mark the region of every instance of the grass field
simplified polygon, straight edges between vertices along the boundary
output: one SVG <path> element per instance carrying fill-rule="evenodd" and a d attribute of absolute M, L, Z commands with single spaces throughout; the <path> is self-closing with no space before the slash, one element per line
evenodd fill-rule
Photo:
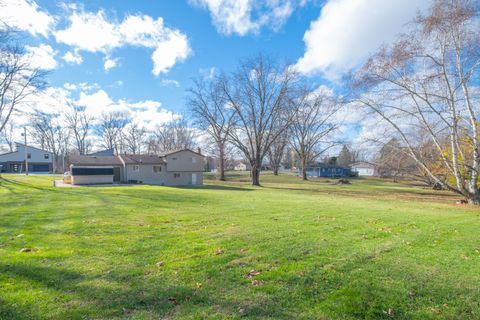
<path fill-rule="evenodd" d="M 263 188 L 249 187 L 247 176 L 230 177 L 232 181 L 223 184 L 208 178 L 204 187 L 181 188 L 148 186 L 52 188 L 51 178 L 4 175 L 5 180 L 0 180 L 0 319 L 288 319 L 480 319 L 480 209 L 455 205 L 456 197 L 446 192 L 439 192 L 376 180 L 353 180 L 353 185 L 337 185 L 328 180 L 303 182 L 292 176 L 263 176 Z M 28 247 L 31 252 L 20 252 Z"/>

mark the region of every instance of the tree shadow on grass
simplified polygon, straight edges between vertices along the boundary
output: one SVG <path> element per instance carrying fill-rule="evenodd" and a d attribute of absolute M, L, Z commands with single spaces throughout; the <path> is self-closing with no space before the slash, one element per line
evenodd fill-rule
<path fill-rule="evenodd" d="M 43 187 L 44 188 L 35 186 L 32 184 L 10 179 L 3 178 L 1 179 L 0 180 L 0 187 L 3 187 L 8 189 L 14 193 L 19 193 L 17 192 L 13 192 L 12 189 L 11 185 L 22 188 L 33 189 L 41 191 L 47 191 L 51 192 L 55 191 L 53 188 Z M 24 191 L 25 190 L 21 191 L 24 192 Z"/>
<path fill-rule="evenodd" d="M 55 318 L 67 319 L 80 318 L 118 318 L 129 317 L 137 313 L 145 313 L 155 318 L 161 318 L 167 316 L 198 314 L 209 314 L 212 309 L 224 315 L 237 312 L 239 307 L 244 302 L 231 298 L 218 297 L 215 293 L 197 289 L 194 284 L 187 286 L 161 276 L 155 281 L 144 279 L 140 276 L 122 273 L 101 274 L 91 275 L 53 267 L 17 263 L 15 264 L 0 264 L 0 273 L 16 282 L 27 281 L 30 285 L 31 295 L 35 295 L 36 289 L 40 297 L 33 303 L 29 301 L 8 301 L 0 296 L 0 319 L 30 319 Z M 254 305 L 255 313 L 259 315 L 270 316 L 277 318 L 283 318 L 284 314 L 281 310 L 265 309 L 260 305 Z M 46 298 L 42 298 L 46 293 Z"/>
<path fill-rule="evenodd" d="M 204 190 L 212 190 L 233 191 L 254 191 L 254 189 L 239 187 L 224 185 L 217 185 L 205 184 L 207 185 L 195 186 L 171 186 L 170 188 L 181 189 L 185 189 Z"/>

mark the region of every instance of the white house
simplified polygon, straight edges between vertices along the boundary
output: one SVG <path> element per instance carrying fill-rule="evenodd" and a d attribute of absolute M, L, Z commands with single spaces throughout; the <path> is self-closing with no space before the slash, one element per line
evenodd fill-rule
<path fill-rule="evenodd" d="M 359 177 L 360 176 L 375 176 L 376 174 L 375 165 L 371 163 L 365 162 L 356 162 L 350 166 L 352 171 L 357 173 Z"/>
<path fill-rule="evenodd" d="M 53 168 L 53 155 L 51 152 L 30 146 L 26 146 L 21 143 L 16 143 L 16 151 L 0 154 L 0 167 L 1 172 L 14 173 L 25 172 L 25 154 L 27 154 L 28 166 L 29 172 L 51 172 Z"/>

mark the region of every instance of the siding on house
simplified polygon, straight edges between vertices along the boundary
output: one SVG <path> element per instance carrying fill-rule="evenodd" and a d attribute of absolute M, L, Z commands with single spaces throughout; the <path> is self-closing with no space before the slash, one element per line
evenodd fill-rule
<path fill-rule="evenodd" d="M 27 153 L 29 156 L 28 160 L 29 168 L 29 172 L 47 172 L 52 171 L 53 167 L 53 163 L 52 161 L 53 157 L 52 153 L 44 150 L 29 146 L 27 146 Z M 25 171 L 25 145 L 20 143 L 16 143 L 16 150 L 12 152 L 5 153 L 0 155 L 0 165 L 2 165 L 2 172 L 19 172 L 20 170 Z"/>
<path fill-rule="evenodd" d="M 165 165 L 147 164 L 126 164 L 125 169 L 125 175 L 126 173 L 125 181 L 128 182 L 132 181 L 136 181 L 136 183 L 155 184 L 163 185 L 167 183 Z M 161 172 L 154 172 L 154 166 L 158 166 L 162 167 Z M 135 167 L 137 167 L 139 171 L 135 171 Z"/>
<path fill-rule="evenodd" d="M 204 172 L 204 157 L 200 154 L 197 153 L 190 150 L 183 150 L 167 154 L 164 157 L 167 164 L 167 172 Z"/>

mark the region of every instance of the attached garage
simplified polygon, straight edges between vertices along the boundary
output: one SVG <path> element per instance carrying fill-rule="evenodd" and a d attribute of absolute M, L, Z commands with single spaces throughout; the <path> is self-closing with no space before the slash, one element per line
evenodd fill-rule
<path fill-rule="evenodd" d="M 71 181 L 73 185 L 78 185 L 101 184 L 112 184 L 114 180 L 114 171 L 113 167 L 71 167 Z"/>

